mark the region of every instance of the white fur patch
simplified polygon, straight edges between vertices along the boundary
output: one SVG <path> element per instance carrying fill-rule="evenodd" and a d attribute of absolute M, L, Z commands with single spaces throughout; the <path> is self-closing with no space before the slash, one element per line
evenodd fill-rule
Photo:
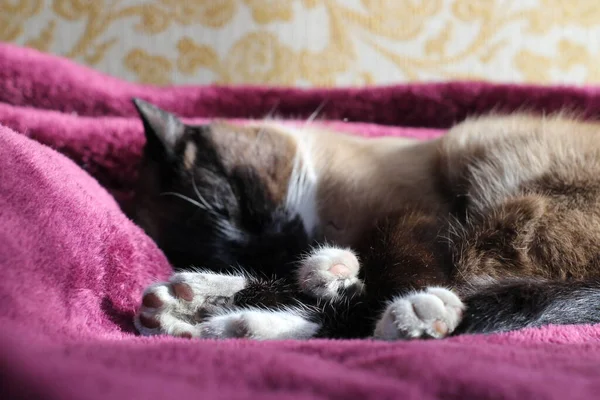
<path fill-rule="evenodd" d="M 149 295 L 155 296 L 154 301 L 160 303 L 154 306 L 147 304 L 143 305 L 134 319 L 134 323 L 139 332 L 145 336 L 165 334 L 175 336 L 184 336 L 200 338 L 247 338 L 259 340 L 294 339 L 307 339 L 315 336 L 320 327 L 318 323 L 309 321 L 305 316 L 306 310 L 299 308 L 288 308 L 283 310 L 243 309 L 232 310 L 228 308 L 232 305 L 233 296 L 247 286 L 247 279 L 243 276 L 219 274 L 208 272 L 186 272 L 174 274 L 169 282 L 153 284 L 144 291 L 144 298 Z M 177 296 L 177 285 L 185 285 L 186 291 L 182 299 Z M 158 326 L 149 327 L 144 325 L 144 318 L 153 320 Z M 212 316 L 202 318 L 208 311 Z"/>
<path fill-rule="evenodd" d="M 321 325 L 304 318 L 302 310 L 298 309 L 280 310 L 245 309 L 226 312 L 220 315 L 214 315 L 197 327 L 197 337 L 222 339 L 229 338 L 244 338 L 260 340 L 308 339 L 314 337 Z"/>
<path fill-rule="evenodd" d="M 318 176 L 315 170 L 311 154 L 312 154 L 311 148 L 313 144 L 312 136 L 303 134 L 291 128 L 286 128 L 286 132 L 290 134 L 296 139 L 297 149 L 294 161 L 293 169 L 290 177 L 285 204 L 287 210 L 294 214 L 298 214 L 302 221 L 306 232 L 311 236 L 315 231 L 319 222 L 316 198 L 317 194 Z"/>
<path fill-rule="evenodd" d="M 363 290 L 363 284 L 357 276 L 360 268 L 358 260 L 356 256 L 351 250 L 328 246 L 324 246 L 314 250 L 300 262 L 298 269 L 297 276 L 299 285 L 304 292 L 318 298 L 332 299 L 338 297 L 341 289 L 354 286 L 359 290 Z"/>
<path fill-rule="evenodd" d="M 464 305 L 457 295 L 445 288 L 432 287 L 425 290 L 397 298 L 390 303 L 377 323 L 374 334 L 375 338 L 387 340 L 424 338 L 428 337 L 437 338 L 444 338 L 455 330 L 462 318 Z"/>

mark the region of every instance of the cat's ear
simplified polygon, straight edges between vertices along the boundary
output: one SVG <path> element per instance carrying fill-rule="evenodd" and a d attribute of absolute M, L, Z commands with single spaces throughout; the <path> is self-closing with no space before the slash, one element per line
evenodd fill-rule
<path fill-rule="evenodd" d="M 146 137 L 148 145 L 160 145 L 168 154 L 172 153 L 177 142 L 182 136 L 185 130 L 185 125 L 174 115 L 157 107 L 152 104 L 137 98 L 133 98 L 132 100 L 143 122 Z"/>

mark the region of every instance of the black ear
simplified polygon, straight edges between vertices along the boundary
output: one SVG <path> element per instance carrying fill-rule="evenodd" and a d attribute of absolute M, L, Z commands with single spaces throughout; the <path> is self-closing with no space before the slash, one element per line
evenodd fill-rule
<path fill-rule="evenodd" d="M 144 129 L 148 145 L 160 145 L 168 153 L 172 153 L 177 142 L 181 137 L 185 130 L 185 126 L 176 116 L 153 105 L 143 100 L 134 97 L 132 100 L 144 124 Z"/>

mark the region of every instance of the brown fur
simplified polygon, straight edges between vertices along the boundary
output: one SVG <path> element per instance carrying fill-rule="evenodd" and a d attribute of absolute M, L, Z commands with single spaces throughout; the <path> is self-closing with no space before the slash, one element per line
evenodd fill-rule
<path fill-rule="evenodd" d="M 398 253 L 399 262 L 410 267 L 403 274 L 414 280 L 418 271 L 445 270 L 433 272 L 430 282 L 424 277 L 416 278 L 415 286 L 443 283 L 441 277 L 455 284 L 465 283 L 475 278 L 492 279 L 515 276 L 554 279 L 580 279 L 598 274 L 598 246 L 600 233 L 600 125 L 557 116 L 544 118 L 526 115 L 484 117 L 467 121 L 455 127 L 444 137 L 426 142 L 397 138 L 366 139 L 313 128 L 301 129 L 301 135 L 290 135 L 288 128 L 269 123 L 245 126 L 217 122 L 210 125 L 210 136 L 226 169 L 232 170 L 242 165 L 252 167 L 259 175 L 273 200 L 282 203 L 286 193 L 299 140 L 313 143 L 310 147 L 312 161 L 319 174 L 317 198 L 323 238 L 339 245 L 362 249 L 379 249 Z M 428 242 L 441 240 L 454 246 L 452 257 L 456 269 L 452 275 L 447 270 L 445 255 L 434 260 L 412 242 L 426 236 Z M 415 228 L 427 234 L 415 234 Z M 406 256 L 420 262 L 408 262 Z"/>
<path fill-rule="evenodd" d="M 283 201 L 287 191 L 287 185 L 292 171 L 294 158 L 297 149 L 295 141 L 283 132 L 275 125 L 252 125 L 248 126 L 236 125 L 224 122 L 217 122 L 210 125 L 210 137 L 219 156 L 228 173 L 237 168 L 243 167 L 252 168 L 266 188 L 270 197 L 274 202 L 279 203 Z"/>
<path fill-rule="evenodd" d="M 599 275 L 600 209 L 600 124 L 577 121 L 562 116 L 545 118 L 526 115 L 492 116 L 470 120 L 458 125 L 442 138 L 426 142 L 392 138 L 364 139 L 314 131 L 319 137 L 319 149 L 314 152 L 316 165 L 321 175 L 318 196 L 321 222 L 335 221 L 334 227 L 325 228 L 325 238 L 339 244 L 363 250 L 363 267 L 368 269 L 385 251 L 396 254 L 396 262 L 407 267 L 397 279 L 412 279 L 415 287 L 445 283 L 460 285 L 473 281 L 517 277 L 536 277 L 548 279 L 582 279 Z M 452 247 L 453 274 L 447 271 L 448 263 L 435 240 L 443 240 Z M 431 248 L 422 248 L 416 243 L 424 236 L 423 243 L 433 243 L 439 257 L 431 258 Z M 448 213 L 455 215 L 448 220 Z"/>
<path fill-rule="evenodd" d="M 439 197 L 437 185 L 432 179 L 436 146 L 434 142 L 420 142 L 412 139 L 396 138 L 380 138 L 368 139 L 315 130 L 304 130 L 303 134 L 317 136 L 313 141 L 318 142 L 318 148 L 313 150 L 315 169 L 319 171 L 318 202 L 319 218 L 324 225 L 325 237 L 338 245 L 351 247 L 361 243 L 363 235 L 373 227 L 375 221 L 404 209 L 407 204 L 416 204 L 425 203 L 436 209 L 443 206 L 438 201 Z"/>

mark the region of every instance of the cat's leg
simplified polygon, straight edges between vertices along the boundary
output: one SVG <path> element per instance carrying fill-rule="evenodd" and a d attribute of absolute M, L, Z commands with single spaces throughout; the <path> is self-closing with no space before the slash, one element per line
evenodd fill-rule
<path fill-rule="evenodd" d="M 579 190 L 587 190 L 587 186 L 580 188 L 566 183 L 557 187 L 565 192 L 554 192 L 555 185 L 548 190 L 554 195 L 548 197 L 533 194 L 509 198 L 486 213 L 479 211 L 470 216 L 469 223 L 455 230 L 457 234 L 452 240 L 456 245 L 455 268 L 455 285 L 461 287 L 461 296 L 466 306 L 465 317 L 454 333 L 490 333 L 551 324 L 600 323 L 600 264 L 598 255 L 600 235 L 597 227 L 600 223 L 597 212 L 597 196 L 586 194 L 587 204 L 570 199 Z"/>
<path fill-rule="evenodd" d="M 230 310 L 224 310 L 208 318 L 203 322 L 195 327 L 192 336 L 196 337 L 221 339 L 232 338 L 244 338 L 258 340 L 308 339 L 316 336 L 322 326 L 316 318 L 311 318 L 311 314 L 316 312 L 309 309 L 291 307 L 287 309 L 272 310 L 247 308 Z"/>
<path fill-rule="evenodd" d="M 330 246 L 322 246 L 315 249 L 299 262 L 297 274 L 297 282 L 301 291 L 314 298 L 330 300 L 336 299 L 345 296 L 350 296 L 361 293 L 364 289 L 364 285 L 358 276 L 360 265 L 357 256 L 350 249 L 346 249 Z"/>
<path fill-rule="evenodd" d="M 409 206 L 377 222 L 372 231 L 364 236 L 368 239 L 359 250 L 362 257 L 368 301 L 372 307 L 368 310 L 371 316 L 379 316 L 374 329 L 371 324 L 369 333 L 377 338 L 388 340 L 430 338 L 442 338 L 452 333 L 459 323 L 464 310 L 464 305 L 456 293 L 445 288 L 451 284 L 452 266 L 448 244 L 439 238 L 441 219 L 436 212 L 423 208 Z M 382 311 L 382 302 L 389 301 Z"/>
<path fill-rule="evenodd" d="M 261 340 L 276 339 L 304 339 L 313 337 L 320 328 L 317 312 L 311 308 L 298 306 L 298 297 L 287 282 L 280 280 L 267 280 L 244 275 L 228 275 L 209 272 L 186 272 L 174 274 L 168 282 L 153 284 L 144 291 L 142 305 L 134 319 L 135 326 L 142 335 L 167 335 L 191 338 L 249 338 Z M 252 308 L 253 304 L 263 308 Z"/>
<path fill-rule="evenodd" d="M 551 205 L 549 199 L 534 195 L 510 198 L 488 212 L 468 215 L 467 222 L 449 229 L 455 249 L 453 286 L 459 289 L 460 297 L 446 289 L 433 294 L 432 289 L 396 299 L 387 307 L 375 330 L 375 336 L 386 339 L 395 339 L 429 337 L 440 338 L 451 334 L 499 332 L 549 324 L 590 323 L 600 322 L 600 281 L 596 279 L 584 279 L 554 282 L 540 277 L 555 275 L 590 275 L 599 270 L 597 262 L 597 246 L 591 245 L 589 249 L 578 243 L 579 236 L 568 237 L 555 214 L 545 212 Z M 576 243 L 577 259 L 572 243 Z"/>
<path fill-rule="evenodd" d="M 194 328 L 207 314 L 225 306 L 232 306 L 234 295 L 247 287 L 249 279 L 242 275 L 227 275 L 208 272 L 183 272 L 174 274 L 168 282 L 157 283 L 150 286 L 143 292 L 142 305 L 134 319 L 135 326 L 142 335 L 149 335 L 166 334 L 176 336 L 189 337 L 193 336 Z"/>
<path fill-rule="evenodd" d="M 442 338 L 451 334 L 457 327 L 461 321 L 465 305 L 455 293 L 447 289 L 439 287 L 431 287 L 422 291 L 414 292 L 410 294 L 396 298 L 389 303 L 376 325 L 374 333 L 375 338 L 387 340 L 429 338 Z"/>
<path fill-rule="evenodd" d="M 442 338 L 447 336 L 468 333 L 490 333 L 505 332 L 530 327 L 537 327 L 550 324 L 558 325 L 571 324 L 593 324 L 600 323 L 600 279 L 556 282 L 521 278 L 495 282 L 480 286 L 470 286 L 461 294 L 462 302 L 456 294 L 445 289 L 433 288 L 397 299 L 390 303 L 376 327 L 375 337 L 388 340 L 420 338 Z"/>

